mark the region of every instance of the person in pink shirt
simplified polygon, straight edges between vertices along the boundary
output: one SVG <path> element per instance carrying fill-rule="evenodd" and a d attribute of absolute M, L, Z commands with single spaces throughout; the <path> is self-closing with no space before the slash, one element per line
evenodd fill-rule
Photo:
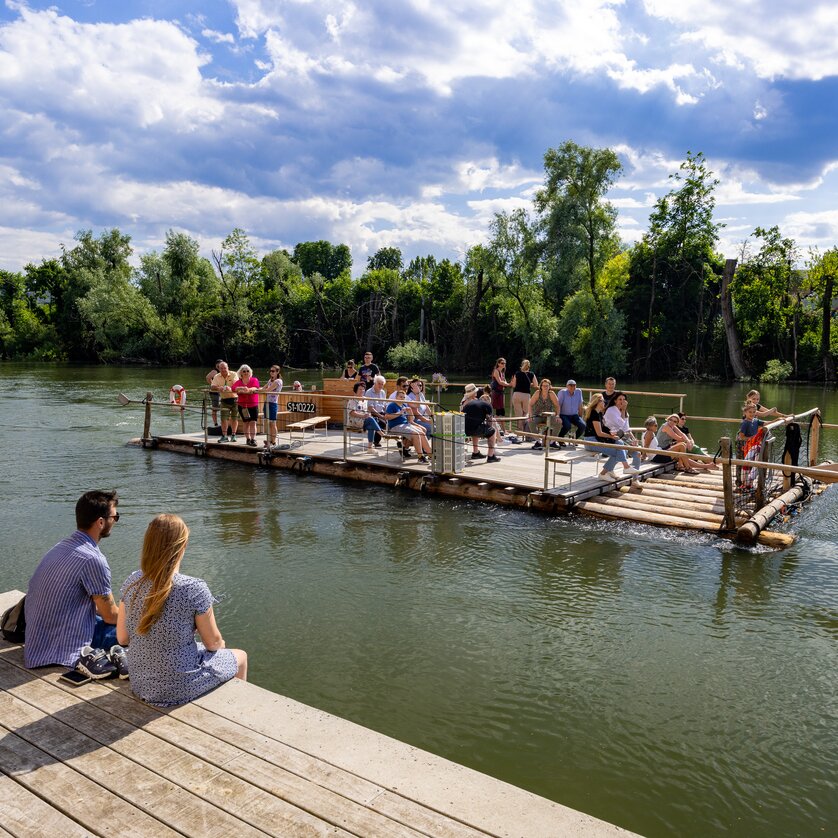
<path fill-rule="evenodd" d="M 256 447 L 256 424 L 258 416 L 258 394 L 260 383 L 258 379 L 254 377 L 252 369 L 246 364 L 241 366 L 237 372 L 238 380 L 233 383 L 232 388 L 238 398 L 238 407 L 245 431 L 247 445 Z"/>

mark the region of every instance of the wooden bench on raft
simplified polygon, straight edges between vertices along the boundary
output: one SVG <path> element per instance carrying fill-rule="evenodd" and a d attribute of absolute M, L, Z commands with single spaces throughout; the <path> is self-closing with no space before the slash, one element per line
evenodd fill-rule
<path fill-rule="evenodd" d="M 302 437 L 305 438 L 306 431 L 310 430 L 313 438 L 316 434 L 316 430 L 318 426 L 322 425 L 324 429 L 324 433 L 327 433 L 328 423 L 330 416 L 316 416 L 301 420 L 288 424 L 287 428 L 289 432 L 289 436 L 293 439 L 295 431 L 299 431 Z"/>
<path fill-rule="evenodd" d="M 546 444 L 544 450 L 545 454 L 544 459 L 545 463 L 544 470 L 544 490 L 556 487 L 556 476 L 557 470 L 566 466 L 567 470 L 559 470 L 559 474 L 568 477 L 567 488 L 571 487 L 573 478 L 573 467 L 575 462 L 589 460 L 591 455 L 583 450 L 564 451 L 560 453 L 550 453 L 551 449 Z"/>
<path fill-rule="evenodd" d="M 403 434 L 386 430 L 382 430 L 378 432 L 381 439 L 385 441 L 385 457 L 391 453 L 390 442 L 402 442 L 402 447 L 396 447 L 395 452 L 404 461 L 404 441 Z M 344 425 L 343 431 L 344 437 L 344 448 L 345 456 L 351 453 L 352 446 L 351 435 L 363 435 L 363 450 L 366 450 L 367 445 L 366 436 L 367 432 L 364 429 L 351 427 Z"/>

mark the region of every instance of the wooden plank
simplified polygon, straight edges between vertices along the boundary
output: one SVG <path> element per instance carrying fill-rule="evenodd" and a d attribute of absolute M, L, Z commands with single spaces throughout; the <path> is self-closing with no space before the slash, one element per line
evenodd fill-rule
<path fill-rule="evenodd" d="M 0 694 L 0 724 L 13 739 L 19 739 L 40 750 L 51 761 L 64 763 L 103 788 L 111 787 L 121 799 L 135 808 L 128 821 L 143 813 L 181 834 L 197 838 L 230 835 L 259 836 L 264 834 L 228 814 L 217 806 L 209 804 L 149 770 L 140 766 L 62 721 L 60 717 L 46 714 L 6 691 Z M 310 831 L 306 834 L 326 834 Z M 119 818 L 120 831 L 124 824 Z M 77 815 L 71 808 L 67 813 Z"/>
<path fill-rule="evenodd" d="M 0 821 L 10 832 L 0 827 L 0 836 L 12 835 L 16 838 L 43 838 L 48 835 L 57 838 L 87 838 L 94 834 L 33 793 L 24 786 L 5 774 L 0 774 Z"/>
<path fill-rule="evenodd" d="M 330 823 L 360 834 L 392 836 L 415 836 L 419 834 L 357 804 L 244 752 L 239 748 L 226 747 L 213 763 L 184 751 L 181 741 L 186 726 L 179 723 L 170 740 L 155 736 L 147 729 L 140 729 L 100 708 L 98 701 L 94 703 L 57 689 L 45 680 L 35 679 L 21 682 L 15 689 L 15 695 L 44 713 L 60 715 L 61 719 L 75 729 L 89 731 L 90 737 L 211 804 L 223 801 L 225 812 L 270 835 L 311 834 L 344 835 L 344 831 L 328 829 Z M 0 662 L 0 687 L 17 680 L 9 664 Z M 257 783 L 255 777 L 270 777 L 270 782 Z"/>
<path fill-rule="evenodd" d="M 637 509 L 652 512 L 661 512 L 661 504 L 652 502 L 643 502 L 642 498 L 627 494 L 615 497 L 603 496 L 591 499 L 588 503 L 599 503 L 612 507 L 622 507 L 628 509 Z M 674 514 L 681 518 L 711 522 L 720 525 L 724 515 L 708 511 L 691 509 L 679 506 L 672 508 L 667 507 L 666 512 Z"/>
<path fill-rule="evenodd" d="M 721 487 L 706 487 L 690 483 L 678 482 L 661 478 L 655 478 L 653 477 L 645 481 L 650 487 L 654 486 L 664 488 L 674 494 L 690 494 L 699 496 L 718 497 L 722 496 Z"/>
<path fill-rule="evenodd" d="M 235 815 L 235 797 L 227 792 L 214 770 L 214 766 L 319 817 L 336 822 L 360 835 L 416 836 L 431 830 L 431 834 L 467 838 L 485 835 L 422 806 L 386 791 L 381 787 L 337 769 L 274 740 L 267 739 L 192 704 L 164 714 L 106 683 L 86 685 L 84 691 L 65 688 L 74 703 L 93 702 L 96 710 L 111 714 L 123 723 L 143 728 L 139 732 L 175 746 L 180 752 L 167 757 L 158 747 L 145 745 L 137 736 L 117 740 L 120 745 L 128 740 L 133 744 L 123 752 L 131 758 L 154 765 L 175 765 L 179 776 L 168 776 L 196 793 L 211 776 L 212 796 L 226 795 L 226 809 Z M 39 685 L 30 685 L 24 697 L 46 712 L 61 712 L 67 701 L 52 684 L 57 672 L 44 678 Z M 251 798 L 247 802 L 248 820 L 271 834 L 291 834 L 289 824 L 270 813 L 266 823 L 254 821 L 256 803 Z M 79 712 L 76 723 L 99 728 L 101 724 Z M 183 751 L 197 757 L 185 763 L 195 778 L 184 777 Z M 4 668 L 13 665 L 4 657 L 0 662 L 0 686 L 4 681 Z M 187 718 L 173 718 L 175 713 Z"/>
<path fill-rule="evenodd" d="M 95 782 L 18 736 L 0 728 L 0 771 L 13 778 L 30 791 L 48 798 L 51 805 L 72 818 L 96 835 L 110 834 L 138 838 L 176 838 L 179 834 L 164 823 L 135 808 L 99 783 Z M 117 775 L 109 778 L 110 785 L 127 781 Z"/>
<path fill-rule="evenodd" d="M 712 504 L 723 499 L 719 495 L 695 494 L 688 490 L 678 491 L 641 484 L 636 487 L 637 491 L 650 497 L 655 497 L 669 499 L 678 498 L 692 502 Z"/>

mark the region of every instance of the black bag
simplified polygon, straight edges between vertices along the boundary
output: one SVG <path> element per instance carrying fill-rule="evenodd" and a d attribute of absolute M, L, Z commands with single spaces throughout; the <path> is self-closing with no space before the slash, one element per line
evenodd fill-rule
<path fill-rule="evenodd" d="M 23 644 L 25 639 L 25 629 L 26 625 L 25 616 L 25 595 L 18 603 L 5 611 L 0 619 L 0 632 L 5 640 L 14 643 Z"/>

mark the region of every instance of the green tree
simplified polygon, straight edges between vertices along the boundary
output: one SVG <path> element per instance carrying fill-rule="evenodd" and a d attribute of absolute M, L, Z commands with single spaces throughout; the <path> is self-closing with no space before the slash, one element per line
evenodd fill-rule
<path fill-rule="evenodd" d="M 755 359 L 754 368 L 762 368 L 771 357 L 781 361 L 790 361 L 797 376 L 798 325 L 801 303 L 801 278 L 794 268 L 798 252 L 794 240 L 782 236 L 778 226 L 769 229 L 756 228 L 753 235 L 761 244 L 757 253 L 745 254 L 738 267 L 731 283 L 731 291 L 737 320 L 740 325 L 744 346 Z"/>
<path fill-rule="evenodd" d="M 550 285 L 555 305 L 559 306 L 565 295 L 579 288 L 580 281 L 586 281 L 595 300 L 597 293 L 596 280 L 602 267 L 620 248 L 616 232 L 616 210 L 604 197 L 622 171 L 622 166 L 615 152 L 610 149 L 596 149 L 579 145 L 569 140 L 557 148 L 549 148 L 544 157 L 545 185 L 536 193 L 535 206 L 539 217 L 544 249 L 551 273 Z"/>
<path fill-rule="evenodd" d="M 347 245 L 341 244 L 334 246 L 329 242 L 324 240 L 313 242 L 305 242 L 299 243 L 294 247 L 293 260 L 300 268 L 304 276 L 308 277 L 317 273 L 327 280 L 334 280 L 345 271 L 351 271 L 352 260 L 350 251 Z"/>
<path fill-rule="evenodd" d="M 720 226 L 712 220 L 715 203 L 714 191 L 718 181 L 704 163 L 703 153 L 688 153 L 678 172 L 669 176 L 675 186 L 658 200 L 650 217 L 650 226 L 642 241 L 632 250 L 629 282 L 620 297 L 620 307 L 628 316 L 629 339 L 634 341 L 635 372 L 651 375 L 652 371 L 697 376 L 703 365 L 712 324 L 718 315 L 718 288 L 722 265 L 714 250 Z"/>
<path fill-rule="evenodd" d="M 825 381 L 835 381 L 835 362 L 832 347 L 832 332 L 831 328 L 832 312 L 832 306 L 835 290 L 835 283 L 838 276 L 838 248 L 833 248 L 821 255 L 816 250 L 809 255 L 808 274 L 813 292 L 820 296 L 821 323 L 819 345 L 819 355 Z"/>
<path fill-rule="evenodd" d="M 383 247 L 376 251 L 376 253 L 369 257 L 367 261 L 367 270 L 373 270 L 386 269 L 395 270 L 401 273 L 404 268 L 402 253 L 400 249 L 396 247 Z"/>

